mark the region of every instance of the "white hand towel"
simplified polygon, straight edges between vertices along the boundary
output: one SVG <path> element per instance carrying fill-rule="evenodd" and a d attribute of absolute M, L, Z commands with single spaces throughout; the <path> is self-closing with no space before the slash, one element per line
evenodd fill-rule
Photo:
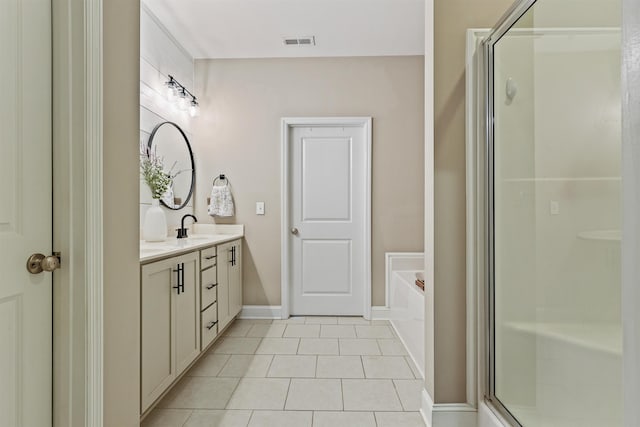
<path fill-rule="evenodd" d="M 232 194 L 228 185 L 222 186 L 216 186 L 214 185 L 211 192 L 210 203 L 208 207 L 208 213 L 210 216 L 229 217 L 234 216 L 234 206 Z"/>

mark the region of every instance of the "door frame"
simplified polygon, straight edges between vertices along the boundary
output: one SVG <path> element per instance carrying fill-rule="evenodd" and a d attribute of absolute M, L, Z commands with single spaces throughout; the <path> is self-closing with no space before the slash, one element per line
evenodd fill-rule
<path fill-rule="evenodd" d="M 371 318 L 371 217 L 372 158 L 372 117 L 286 117 L 281 119 L 281 319 L 287 319 L 290 315 L 290 296 L 292 277 L 290 258 L 292 248 L 289 242 L 289 232 L 291 199 L 290 188 L 290 150 L 291 146 L 290 131 L 296 127 L 354 127 L 361 128 L 365 131 L 366 171 L 365 198 L 365 219 L 364 223 L 365 253 L 365 273 L 364 308 L 363 317 L 368 320 Z"/>
<path fill-rule="evenodd" d="M 640 367 L 638 363 L 640 359 L 640 290 L 639 282 L 640 270 L 637 261 L 640 256 L 640 118 L 640 42 L 640 4 L 635 0 L 622 0 L 622 154 L 623 209 L 622 257 L 622 308 L 624 351 L 623 355 L 624 399 L 624 425 L 629 427 L 640 425 L 640 407 L 636 404 L 640 399 Z"/>
<path fill-rule="evenodd" d="M 53 131 L 53 174 L 54 250 L 62 249 L 63 269 L 54 274 L 53 283 L 54 298 L 53 351 L 53 425 L 75 427 L 86 426 L 103 427 L 103 174 L 103 0 L 52 0 L 52 17 L 53 51 L 58 59 L 53 65 L 52 89 L 54 94 L 52 117 Z"/>

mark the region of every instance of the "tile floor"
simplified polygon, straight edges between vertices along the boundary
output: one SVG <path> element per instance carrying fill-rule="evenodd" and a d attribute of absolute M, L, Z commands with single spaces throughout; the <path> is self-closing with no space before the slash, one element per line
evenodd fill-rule
<path fill-rule="evenodd" d="M 144 427 L 424 427 L 419 411 L 422 381 L 404 347 L 386 321 L 367 321 L 361 318 L 339 317 L 296 317 L 286 320 L 237 320 L 161 402 L 143 423 Z"/>

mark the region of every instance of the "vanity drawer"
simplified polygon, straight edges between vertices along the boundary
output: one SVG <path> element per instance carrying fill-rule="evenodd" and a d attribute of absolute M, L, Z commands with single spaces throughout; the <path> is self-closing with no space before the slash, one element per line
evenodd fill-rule
<path fill-rule="evenodd" d="M 201 310 L 206 308 L 217 300 L 217 268 L 218 267 L 214 266 L 206 270 L 202 271 L 201 276 Z"/>
<path fill-rule="evenodd" d="M 217 303 L 215 303 L 201 313 L 201 326 L 202 330 L 201 341 L 201 351 L 204 351 L 209 344 L 214 340 L 217 335 L 218 326 L 217 307 Z"/>
<path fill-rule="evenodd" d="M 201 255 L 201 269 L 205 269 L 212 266 L 216 265 L 216 246 L 204 249 L 200 251 Z"/>

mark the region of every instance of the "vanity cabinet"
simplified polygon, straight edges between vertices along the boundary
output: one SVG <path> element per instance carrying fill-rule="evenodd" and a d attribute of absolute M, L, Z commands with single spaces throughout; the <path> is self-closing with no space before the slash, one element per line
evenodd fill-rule
<path fill-rule="evenodd" d="M 242 309 L 242 240 L 236 240 L 218 246 L 218 294 L 218 326 L 219 330 L 223 329 Z"/>
<path fill-rule="evenodd" d="M 207 246 L 202 244 L 191 249 L 187 246 L 179 251 L 172 249 L 173 253 L 159 252 L 151 258 L 141 259 L 141 358 L 140 362 L 141 382 L 141 415 L 145 414 L 207 349 L 242 308 L 242 238 L 227 242 L 212 239 Z"/>
<path fill-rule="evenodd" d="M 200 293 L 200 265 L 199 252 L 194 252 L 172 258 L 143 265 L 141 271 L 141 361 L 141 408 L 143 413 L 200 354 L 200 316 L 201 312 Z"/>

